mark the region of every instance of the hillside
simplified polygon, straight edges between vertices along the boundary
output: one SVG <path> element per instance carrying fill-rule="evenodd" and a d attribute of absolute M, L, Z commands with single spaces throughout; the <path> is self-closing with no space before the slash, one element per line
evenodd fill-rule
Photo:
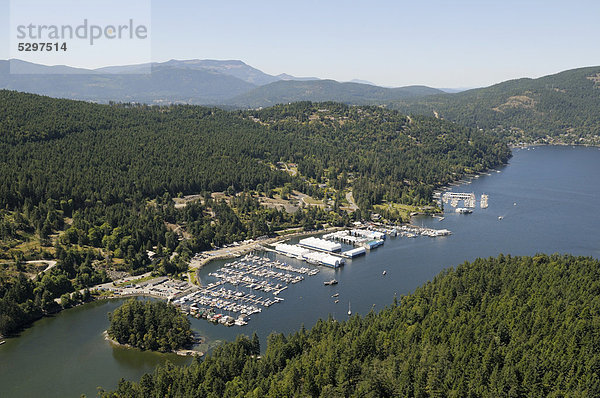
<path fill-rule="evenodd" d="M 405 101 L 396 101 L 391 106 L 406 113 L 422 114 L 432 116 L 436 114 L 440 117 L 469 126 L 492 130 L 514 142 L 525 142 L 600 143 L 600 115 L 597 111 L 600 107 L 600 67 L 589 67 L 566 71 L 536 79 L 519 79 L 501 83 L 485 88 L 470 90 L 455 94 L 446 94 Z"/>
<path fill-rule="evenodd" d="M 381 104 L 395 100 L 419 97 L 442 93 L 442 91 L 424 86 L 412 86 L 396 88 L 387 88 L 365 84 L 348 82 L 342 83 L 332 80 L 320 80 L 298 81 L 291 80 L 289 81 L 280 81 L 258 87 L 246 93 L 240 95 L 227 101 L 226 104 L 246 108 L 256 108 L 301 101 L 311 101 L 315 102 L 332 101 L 354 104 Z"/>
<path fill-rule="evenodd" d="M 271 235 L 291 227 L 315 230 L 325 225 L 342 226 L 369 216 L 374 205 L 385 201 L 417 206 L 432 205 L 432 189 L 464 175 L 502 164 L 511 156 L 506 145 L 477 131 L 427 117 L 408 118 L 395 111 L 370 106 L 352 107 L 337 103 L 299 103 L 246 112 L 186 105 L 155 107 L 140 105 L 103 105 L 0 90 L 0 332 L 4 334 L 15 333 L 28 322 L 51 310 L 56 297 L 106 281 L 111 272 L 174 274 L 185 272 L 193 253 L 237 241 Z M 324 206 L 299 206 L 292 211 L 260 205 L 265 200 L 287 201 L 294 190 L 314 198 Z M 25 260 L 56 259 L 57 266 L 34 279 L 25 278 Z M 350 189 L 360 209 L 349 213 L 341 206 Z M 186 194 L 196 197 L 177 208 L 173 198 L 182 199 Z M 394 220 L 401 216 L 391 212 L 381 214 Z M 148 251 L 156 252 L 153 260 L 148 255 Z M 30 278 L 40 271 L 30 270 Z"/>
<path fill-rule="evenodd" d="M 255 341 L 242 337 L 217 349 L 202 362 L 196 361 L 188 367 L 161 366 L 152 374 L 143 376 L 138 384 L 122 380 L 114 392 L 103 392 L 104 397 L 141 397 L 150 396 L 173 397 L 211 396 L 280 397 L 300 396 L 327 397 L 391 396 L 414 397 L 590 397 L 600 395 L 598 336 L 600 332 L 599 313 L 600 261 L 590 258 L 542 254 L 532 257 L 514 257 L 501 255 L 497 258 L 480 259 L 443 272 L 433 280 L 379 313 L 371 312 L 363 317 L 355 315 L 346 321 L 322 320 L 308 330 L 303 329 L 291 335 L 272 334 L 265 351 L 259 358 Z"/>

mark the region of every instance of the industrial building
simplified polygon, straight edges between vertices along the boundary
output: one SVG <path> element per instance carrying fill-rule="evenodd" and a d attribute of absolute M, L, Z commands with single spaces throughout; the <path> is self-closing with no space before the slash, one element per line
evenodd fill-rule
<path fill-rule="evenodd" d="M 296 258 L 304 260 L 304 255 L 311 252 L 307 249 L 297 245 L 293 245 L 282 243 L 278 243 L 275 247 L 276 252 L 278 252 L 289 257 Z"/>
<path fill-rule="evenodd" d="M 333 252 L 337 252 L 341 251 L 341 244 L 313 237 L 302 239 L 299 241 L 299 245 L 307 248 L 322 251 Z"/>

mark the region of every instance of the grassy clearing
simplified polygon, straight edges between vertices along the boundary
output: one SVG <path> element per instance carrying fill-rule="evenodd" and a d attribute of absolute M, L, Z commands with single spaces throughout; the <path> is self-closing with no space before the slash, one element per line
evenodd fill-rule
<path fill-rule="evenodd" d="M 142 283 L 153 279 L 157 278 L 157 276 L 150 275 L 142 278 L 134 279 L 133 279 L 126 281 L 116 285 L 118 287 L 123 287 L 132 284 Z"/>
<path fill-rule="evenodd" d="M 373 206 L 374 211 L 386 216 L 386 218 L 395 219 L 400 219 L 404 222 L 410 222 L 410 218 L 411 214 L 416 213 L 434 213 L 439 212 L 430 206 L 424 207 L 403 204 L 392 202 L 387 202 L 382 204 L 376 205 Z"/>

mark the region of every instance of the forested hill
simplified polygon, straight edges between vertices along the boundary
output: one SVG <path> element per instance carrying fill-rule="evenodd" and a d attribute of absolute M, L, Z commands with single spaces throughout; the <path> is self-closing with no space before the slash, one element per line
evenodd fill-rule
<path fill-rule="evenodd" d="M 479 131 L 429 117 L 408 117 L 380 107 L 350 106 L 337 103 L 318 103 L 301 102 L 244 113 L 295 147 L 296 152 L 290 151 L 285 157 L 293 160 L 302 174 L 319 182 L 329 181 L 339 188 L 351 184 L 357 202 L 361 208 L 367 208 L 384 200 L 403 203 L 424 204 L 430 199 L 434 188 L 443 185 L 466 173 L 480 172 L 507 161 L 510 155 L 507 147 L 494 137 L 487 136 Z"/>
<path fill-rule="evenodd" d="M 152 107 L 119 105 L 110 106 L 50 98 L 0 90 L 0 139 L 3 143 L 0 170 L 0 205 L 12 207 L 22 205 L 27 200 L 35 204 L 48 199 L 73 201 L 77 208 L 98 201 L 110 204 L 137 197 L 152 198 L 167 192 L 172 195 L 222 191 L 231 186 L 236 191 L 256 189 L 258 185 L 280 186 L 295 179 L 268 166 L 279 161 L 298 163 L 301 173 L 321 181 L 336 180 L 352 172 L 358 184 L 355 188 L 370 206 L 383 199 L 427 203 L 434 187 L 461 177 L 464 173 L 481 171 L 505 162 L 510 155 L 505 145 L 474 130 L 430 118 L 418 117 L 410 120 L 396 112 L 374 107 L 353 107 L 332 103 L 319 104 L 299 103 L 252 112 L 227 112 L 216 109 L 191 106 Z"/>
<path fill-rule="evenodd" d="M 444 272 L 433 280 L 379 313 L 372 312 L 363 317 L 355 315 L 346 321 L 322 320 L 309 330 L 302 330 L 287 336 L 276 334 L 269 336 L 266 351 L 259 359 L 255 344 L 247 338 L 240 338 L 217 349 L 203 361 L 181 368 L 167 365 L 157 369 L 153 375 L 144 375 L 139 383 L 121 382 L 115 392 L 104 393 L 104 397 L 264 397 L 318 396 L 325 397 L 381 397 L 390 396 L 413 397 L 592 397 L 600 395 L 600 345 L 600 261 L 590 258 L 542 254 L 532 257 L 514 257 L 501 255 L 497 258 L 479 259 Z"/>
<path fill-rule="evenodd" d="M 560 73 L 536 79 L 520 79 L 508 81 L 485 88 L 471 90 L 455 94 L 444 94 L 411 100 L 395 102 L 392 106 L 406 113 L 422 114 L 432 116 L 436 113 L 441 117 L 468 126 L 494 130 L 504 137 L 508 137 L 514 142 L 527 141 L 600 144 L 600 66 L 565 71 Z"/>
<path fill-rule="evenodd" d="M 246 108 L 256 108 L 301 101 L 334 101 L 352 104 L 382 104 L 395 100 L 424 97 L 430 95 L 443 93 L 440 90 L 424 86 L 410 86 L 394 88 L 386 88 L 373 85 L 350 82 L 341 83 L 333 80 L 311 80 L 307 81 L 279 81 L 258 87 L 227 100 L 225 104 Z"/>

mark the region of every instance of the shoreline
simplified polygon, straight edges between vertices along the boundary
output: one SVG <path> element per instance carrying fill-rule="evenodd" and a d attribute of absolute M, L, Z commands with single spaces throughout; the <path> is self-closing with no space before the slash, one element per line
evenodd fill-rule
<path fill-rule="evenodd" d="M 109 342 L 112 345 L 129 349 L 134 349 L 142 351 L 146 351 L 155 353 L 166 354 L 175 354 L 181 356 L 204 356 L 205 352 L 188 349 L 183 349 L 165 352 L 149 350 L 143 350 L 139 348 L 133 346 L 129 344 L 123 344 L 113 339 L 108 335 L 108 331 L 106 330 L 102 332 L 102 334 L 105 340 Z M 194 337 L 195 341 L 197 341 L 195 332 Z"/>
<path fill-rule="evenodd" d="M 511 150 L 514 149 L 521 149 L 539 146 L 562 146 L 560 147 L 568 146 L 600 148 L 600 144 L 580 143 L 523 143 L 521 144 L 508 144 L 508 146 Z"/>
<path fill-rule="evenodd" d="M 243 246 L 244 247 L 233 247 L 225 253 L 212 255 L 198 260 L 192 260 L 189 265 L 190 270 L 196 272 L 201 269 L 212 261 L 235 258 L 240 257 L 255 250 L 260 249 L 261 246 L 266 245 L 271 245 L 275 243 L 293 238 L 315 235 L 329 232 L 333 232 L 346 228 L 344 227 L 329 227 L 322 230 L 312 231 L 302 231 L 291 233 L 287 235 L 280 236 L 269 238 L 251 243 Z M 197 254 L 207 254 L 211 252 L 204 251 Z"/>
<path fill-rule="evenodd" d="M 465 175 L 459 180 L 454 181 L 441 186 L 433 190 L 433 192 L 442 194 L 444 192 L 450 190 L 455 187 L 467 185 L 475 179 L 481 176 L 486 175 L 486 176 L 490 174 L 494 171 L 498 172 L 500 167 L 504 167 L 508 165 L 508 163 L 499 165 L 495 168 L 491 168 L 480 172 L 474 173 L 470 173 Z"/>

